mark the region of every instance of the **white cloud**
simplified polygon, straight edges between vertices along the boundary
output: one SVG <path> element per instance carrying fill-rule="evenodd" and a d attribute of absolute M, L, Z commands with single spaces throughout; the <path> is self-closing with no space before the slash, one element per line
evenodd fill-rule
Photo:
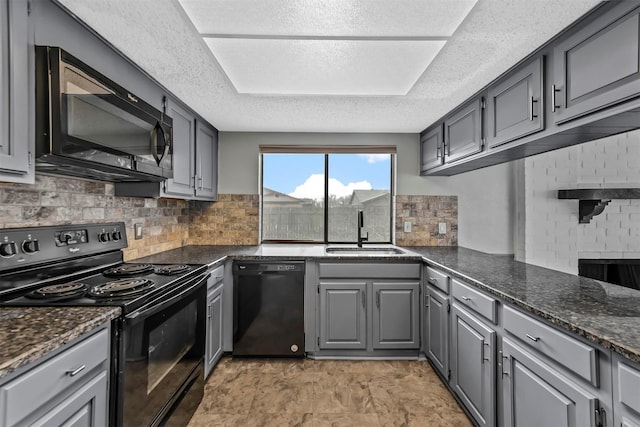
<path fill-rule="evenodd" d="M 313 174 L 302 184 L 296 187 L 294 191 L 288 195 L 295 198 L 320 200 L 324 198 L 324 174 Z M 329 181 L 329 194 L 338 197 L 350 196 L 355 189 L 363 189 L 367 190 L 372 189 L 372 185 L 366 181 L 362 181 L 345 184 L 336 179 L 330 178 Z"/>
<path fill-rule="evenodd" d="M 358 154 L 358 156 L 367 160 L 367 163 L 371 164 L 388 160 L 390 156 L 390 154 Z"/>

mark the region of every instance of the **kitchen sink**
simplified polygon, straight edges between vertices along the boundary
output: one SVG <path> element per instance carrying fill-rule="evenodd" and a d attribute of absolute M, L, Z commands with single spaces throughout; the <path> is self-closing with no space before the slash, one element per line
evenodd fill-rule
<path fill-rule="evenodd" d="M 331 254 L 368 255 L 391 255 L 406 254 L 406 251 L 399 248 L 393 247 L 345 247 L 336 246 L 332 247 L 328 247 L 325 249 L 326 253 Z"/>

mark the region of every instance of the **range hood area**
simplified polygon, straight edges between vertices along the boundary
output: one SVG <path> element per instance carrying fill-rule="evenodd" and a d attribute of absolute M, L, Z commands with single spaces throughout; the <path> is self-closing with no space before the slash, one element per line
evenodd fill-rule
<path fill-rule="evenodd" d="M 614 199 L 640 199 L 640 188 L 588 188 L 584 189 L 572 189 L 558 190 L 557 199 L 579 199 L 579 224 L 588 224 L 594 216 L 601 214 L 609 203 Z"/>

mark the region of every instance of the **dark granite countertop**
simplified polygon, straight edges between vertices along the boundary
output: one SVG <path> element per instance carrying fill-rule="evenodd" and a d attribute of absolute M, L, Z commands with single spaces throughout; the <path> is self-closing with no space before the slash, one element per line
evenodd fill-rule
<path fill-rule="evenodd" d="M 227 257 L 235 259 L 276 259 L 280 258 L 299 259 L 359 259 L 372 260 L 387 259 L 424 261 L 472 284 L 485 291 L 555 324 L 560 327 L 582 336 L 594 343 L 614 351 L 640 364 L 640 291 L 515 261 L 512 256 L 492 255 L 460 247 L 410 247 L 407 254 L 388 256 L 364 256 L 350 255 L 328 256 L 324 251 L 324 245 L 285 245 L 236 246 L 188 246 L 143 258 L 135 261 L 162 263 L 174 263 L 187 262 L 213 265 L 222 261 Z"/>
<path fill-rule="evenodd" d="M 0 380 L 21 367 L 33 362 L 85 333 L 94 329 L 120 315 L 120 308 L 116 307 L 1 307 L 0 312 Z"/>

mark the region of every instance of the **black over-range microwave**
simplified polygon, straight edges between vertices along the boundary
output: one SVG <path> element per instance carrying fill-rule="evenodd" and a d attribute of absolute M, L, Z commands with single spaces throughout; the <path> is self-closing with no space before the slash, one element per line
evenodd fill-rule
<path fill-rule="evenodd" d="M 36 167 L 39 171 L 117 182 L 144 181 L 161 181 L 172 176 L 172 119 L 74 57 L 60 48 L 37 46 L 36 52 Z"/>

